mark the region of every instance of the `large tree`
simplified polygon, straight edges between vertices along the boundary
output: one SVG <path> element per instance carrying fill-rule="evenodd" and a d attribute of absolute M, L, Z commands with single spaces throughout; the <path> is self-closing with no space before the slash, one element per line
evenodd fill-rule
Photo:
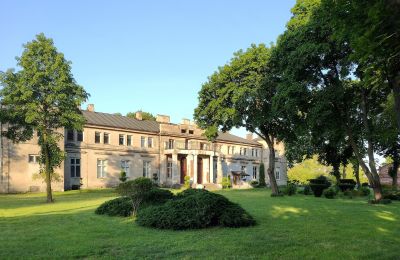
<path fill-rule="evenodd" d="M 279 193 L 274 173 L 275 165 L 275 154 L 274 145 L 279 135 L 286 132 L 285 126 L 281 123 L 278 111 L 280 108 L 274 105 L 273 97 L 276 93 L 277 82 L 269 61 L 271 52 L 271 49 L 262 44 L 258 45 L 253 45 L 245 51 L 237 51 L 229 63 L 219 68 L 217 72 L 210 76 L 208 80 L 202 87 L 199 93 L 199 102 L 198 106 L 195 110 L 194 117 L 199 126 L 206 129 L 205 133 L 211 139 L 216 137 L 219 130 L 223 131 L 227 131 L 234 127 L 244 127 L 249 131 L 255 133 L 259 136 L 267 143 L 269 152 L 269 161 L 267 172 L 273 195 Z"/>
<path fill-rule="evenodd" d="M 76 83 L 71 72 L 71 62 L 67 61 L 61 53 L 55 47 L 52 39 L 46 38 L 44 34 L 38 34 L 36 39 L 24 45 L 24 50 L 21 56 L 17 59 L 20 70 L 16 72 L 11 69 L 1 74 L 0 82 L 3 87 L 0 92 L 1 104 L 0 120 L 9 126 L 3 134 L 14 142 L 20 142 L 32 139 L 34 133 L 37 133 L 40 150 L 39 162 L 40 166 L 40 174 L 45 178 L 47 195 L 47 202 L 53 202 L 51 183 L 56 176 L 55 169 L 60 166 L 64 158 L 64 153 L 60 147 L 64 128 L 73 129 L 81 129 L 84 123 L 84 119 L 80 112 L 79 107 L 89 97 L 84 89 Z"/>

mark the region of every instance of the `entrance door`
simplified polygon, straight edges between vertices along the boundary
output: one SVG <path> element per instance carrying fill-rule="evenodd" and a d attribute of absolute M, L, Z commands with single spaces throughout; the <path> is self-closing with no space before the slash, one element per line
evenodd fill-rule
<path fill-rule="evenodd" d="M 184 179 L 187 174 L 187 162 L 186 157 L 182 157 L 180 160 L 180 183 L 183 184 L 184 184 Z"/>
<path fill-rule="evenodd" d="M 203 162 L 202 158 L 198 158 L 197 165 L 198 163 L 197 168 L 197 182 L 198 184 L 202 184 L 203 180 L 202 182 L 203 176 Z"/>

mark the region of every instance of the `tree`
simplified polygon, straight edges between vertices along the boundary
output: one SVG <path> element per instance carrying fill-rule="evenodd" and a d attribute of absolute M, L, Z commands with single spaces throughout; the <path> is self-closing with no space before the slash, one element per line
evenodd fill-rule
<path fill-rule="evenodd" d="M 132 215 L 134 216 L 136 215 L 138 210 L 148 193 L 152 188 L 154 185 L 152 181 L 148 178 L 142 177 L 137 178 L 137 179 L 124 182 L 121 182 L 118 186 L 116 190 L 118 194 L 129 197 L 131 201 L 132 205 Z"/>
<path fill-rule="evenodd" d="M 0 121 L 9 125 L 4 134 L 8 138 L 15 142 L 30 140 L 36 131 L 40 150 L 39 162 L 40 166 L 40 174 L 45 178 L 47 195 L 47 202 L 53 202 L 51 183 L 56 177 L 54 169 L 60 165 L 64 158 L 64 154 L 60 147 L 64 128 L 81 130 L 84 123 L 84 118 L 80 112 L 79 107 L 89 96 L 82 87 L 77 84 L 71 72 L 71 63 L 65 59 L 63 54 L 57 51 L 52 39 L 46 38 L 44 34 L 38 34 L 36 39 L 24 45 L 24 50 L 20 58 L 16 58 L 21 69 L 16 73 L 11 69 L 1 74 L 0 81 L 3 88 L 0 92 L 1 103 L 2 101 Z"/>
<path fill-rule="evenodd" d="M 266 185 L 265 178 L 265 170 L 264 165 L 265 164 L 261 163 L 259 169 L 259 182 L 258 186 L 263 187 L 267 186 Z"/>
<path fill-rule="evenodd" d="M 217 72 L 210 76 L 199 92 L 199 104 L 195 110 L 194 117 L 200 127 L 206 129 L 205 134 L 211 140 L 217 136 L 219 131 L 227 131 L 234 127 L 244 127 L 249 131 L 258 135 L 267 143 L 269 151 L 269 163 L 267 171 L 273 195 L 279 193 L 274 173 L 275 165 L 275 155 L 274 144 L 279 134 L 286 133 L 286 127 L 281 124 L 277 113 L 278 107 L 274 106 L 273 102 L 273 98 L 276 92 L 276 87 L 275 76 L 269 62 L 271 49 L 262 44 L 258 45 L 253 45 L 245 51 L 240 50 L 234 54 L 234 56 L 229 63 L 219 68 Z"/>
<path fill-rule="evenodd" d="M 286 108 L 282 101 L 293 104 L 290 109 L 296 109 L 299 116 L 304 118 L 305 126 L 291 125 L 298 135 L 311 136 L 302 139 L 319 140 L 325 144 L 331 144 L 337 154 L 346 141 L 351 148 L 374 190 L 376 200 L 380 200 L 382 196 L 382 191 L 375 163 L 374 152 L 376 145 L 375 132 L 377 119 L 382 111 L 381 105 L 386 95 L 385 89 L 376 87 L 377 82 L 369 81 L 365 76 L 364 70 L 368 63 L 358 63 L 353 58 L 351 49 L 346 38 L 335 37 L 335 29 L 330 10 L 323 6 L 318 6 L 319 1 L 313 0 L 297 1 L 296 5 L 303 8 L 293 8 L 297 13 L 293 14 L 291 25 L 279 39 L 272 58 L 277 60 L 276 64 L 281 76 L 278 92 L 281 107 Z M 296 143 L 298 137 L 293 140 L 284 140 L 287 146 Z M 364 161 L 365 154 L 368 158 L 368 163 Z M 306 98 L 305 105 L 300 104 Z M 298 95 L 290 94 L 298 92 Z"/>
<path fill-rule="evenodd" d="M 144 112 L 144 111 L 139 110 L 135 112 L 129 112 L 125 115 L 128 117 L 132 118 L 136 118 L 136 113 L 139 112 L 142 114 L 142 120 L 147 120 L 156 121 L 156 117 L 152 114 L 148 112 Z"/>

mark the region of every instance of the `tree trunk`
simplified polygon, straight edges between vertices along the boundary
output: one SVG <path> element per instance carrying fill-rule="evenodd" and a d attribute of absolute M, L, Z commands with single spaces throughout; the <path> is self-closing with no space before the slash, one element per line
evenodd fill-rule
<path fill-rule="evenodd" d="M 393 167 L 391 176 L 392 178 L 392 188 L 395 190 L 397 190 L 398 171 L 399 165 L 399 160 L 397 152 L 395 158 L 394 158 L 392 167 Z"/>
<path fill-rule="evenodd" d="M 340 182 L 340 163 L 339 165 L 335 163 L 332 167 L 333 167 L 333 171 L 332 174 L 336 179 L 337 184 L 341 183 Z"/>
<path fill-rule="evenodd" d="M 50 154 L 48 142 L 48 138 L 47 133 L 43 133 L 43 143 L 41 148 L 43 149 L 43 153 L 42 154 L 45 158 L 44 157 L 45 168 L 44 166 L 45 172 L 46 191 L 47 195 L 47 203 L 52 203 L 53 201 L 52 191 L 51 186 L 51 177 L 52 169 L 50 163 Z"/>
<path fill-rule="evenodd" d="M 394 98 L 395 110 L 398 127 L 398 128 L 400 132 L 400 71 L 398 71 L 396 75 L 392 78 L 389 78 L 389 84 L 391 87 L 393 92 Z"/>
<path fill-rule="evenodd" d="M 279 189 L 276 180 L 274 171 L 275 169 L 275 157 L 274 142 L 274 138 L 272 137 L 266 136 L 265 140 L 267 143 L 269 150 L 269 162 L 267 171 L 271 188 L 273 196 L 274 195 L 278 195 L 279 193 Z"/>
<path fill-rule="evenodd" d="M 353 164 L 354 175 L 356 179 L 357 187 L 360 187 L 361 185 L 359 175 L 359 164 L 358 162 Z"/>

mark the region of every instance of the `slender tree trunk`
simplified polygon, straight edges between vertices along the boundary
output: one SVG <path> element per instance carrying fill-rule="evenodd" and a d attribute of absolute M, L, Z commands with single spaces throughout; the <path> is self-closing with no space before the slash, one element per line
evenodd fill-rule
<path fill-rule="evenodd" d="M 361 186 L 360 182 L 359 173 L 359 164 L 358 162 L 354 162 L 353 166 L 354 174 L 354 175 L 356 179 L 357 187 L 360 187 Z"/>
<path fill-rule="evenodd" d="M 399 163 L 398 159 L 394 159 L 393 162 L 392 168 L 393 166 L 392 172 L 393 170 L 392 175 L 392 188 L 395 190 L 397 190 L 397 186 L 398 174 Z"/>
<path fill-rule="evenodd" d="M 393 92 L 394 98 L 394 103 L 396 115 L 397 122 L 399 131 L 400 131 L 400 71 L 398 71 L 396 75 L 393 78 L 389 78 L 389 84 L 391 87 Z"/>
<path fill-rule="evenodd" d="M 267 143 L 269 150 L 269 163 L 267 171 L 272 192 L 272 194 L 277 195 L 279 194 L 279 189 L 276 180 L 274 171 L 275 169 L 275 157 L 274 142 L 274 138 L 272 137 L 266 136 L 265 140 Z"/>
<path fill-rule="evenodd" d="M 333 167 L 333 174 L 336 179 L 337 184 L 341 183 L 340 182 L 340 165 L 339 165 L 335 163 L 332 167 Z"/>
<path fill-rule="evenodd" d="M 44 156 L 44 161 L 45 165 L 44 170 L 45 168 L 45 177 L 46 187 L 47 199 L 47 203 L 52 203 L 53 201 L 51 185 L 51 175 L 52 171 L 50 163 L 50 154 L 48 142 L 48 138 L 47 133 L 43 133 L 43 142 L 42 147 L 43 151 L 42 155 Z"/>

